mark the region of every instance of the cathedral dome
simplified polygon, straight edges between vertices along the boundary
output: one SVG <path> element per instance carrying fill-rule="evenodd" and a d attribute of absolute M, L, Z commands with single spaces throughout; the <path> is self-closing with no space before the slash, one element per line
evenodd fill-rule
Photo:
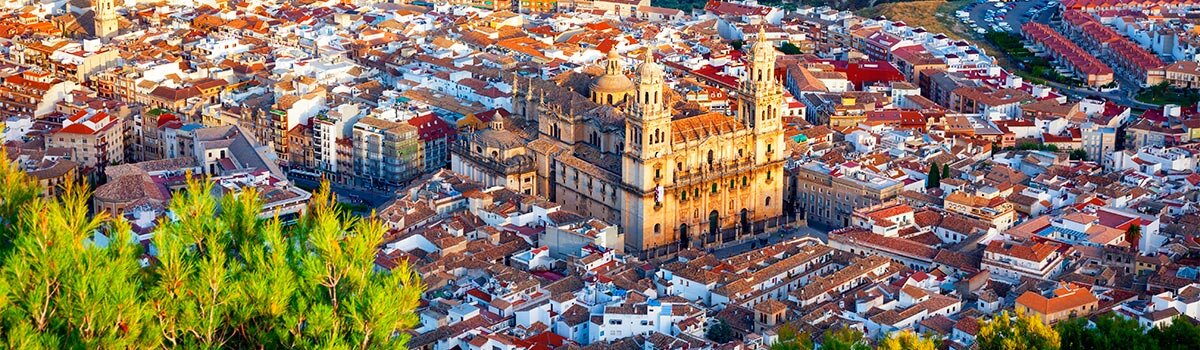
<path fill-rule="evenodd" d="M 597 78 L 593 83 L 591 87 L 592 91 L 604 93 L 611 93 L 628 92 L 633 91 L 635 87 L 631 79 L 629 79 L 625 74 L 618 74 L 614 75 L 610 74 L 606 74 Z"/>
<path fill-rule="evenodd" d="M 615 49 L 609 51 L 607 65 L 605 74 L 597 78 L 593 82 L 590 86 L 592 100 L 599 104 L 608 104 L 610 105 L 622 103 L 629 95 L 633 93 L 636 87 L 631 79 L 625 75 L 624 70 L 621 65 L 620 59 Z"/>

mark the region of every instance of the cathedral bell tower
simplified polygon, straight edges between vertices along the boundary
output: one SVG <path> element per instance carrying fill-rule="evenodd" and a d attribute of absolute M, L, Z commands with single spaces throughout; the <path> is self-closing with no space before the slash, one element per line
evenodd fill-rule
<path fill-rule="evenodd" d="M 636 159 L 645 160 L 665 156 L 670 151 L 671 121 L 670 113 L 666 107 L 663 94 L 664 86 L 664 72 L 662 67 L 654 61 L 653 53 L 647 48 L 643 58 L 643 62 L 638 69 L 637 85 L 634 98 L 626 125 L 626 144 L 630 146 L 629 151 Z"/>
<path fill-rule="evenodd" d="M 766 133 L 780 129 L 780 111 L 783 106 L 783 86 L 775 74 L 776 51 L 766 38 L 765 26 L 760 26 L 757 39 L 752 48 L 750 66 L 742 83 L 741 104 L 739 108 L 740 119 L 759 134 Z"/>
<path fill-rule="evenodd" d="M 106 39 L 115 35 L 118 31 L 118 16 L 116 12 L 115 0 L 94 0 L 94 4 L 93 9 L 95 13 L 94 22 L 94 35 L 98 38 Z"/>
<path fill-rule="evenodd" d="M 757 39 L 752 48 L 750 66 L 741 84 L 741 91 L 739 95 L 739 118 L 755 133 L 755 158 L 758 163 L 769 162 L 782 159 L 784 145 L 782 141 L 781 111 L 784 106 L 784 98 L 783 86 L 775 74 L 776 50 L 766 38 L 765 26 L 760 26 Z"/>

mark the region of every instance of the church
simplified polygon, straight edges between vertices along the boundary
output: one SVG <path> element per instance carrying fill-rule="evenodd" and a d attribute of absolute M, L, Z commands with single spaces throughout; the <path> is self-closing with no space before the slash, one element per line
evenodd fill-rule
<path fill-rule="evenodd" d="M 86 38 L 109 39 L 117 34 L 121 25 L 121 21 L 126 20 L 117 14 L 117 0 L 70 0 L 67 5 L 67 13 L 53 18 L 53 22 L 67 37 Z"/>
<path fill-rule="evenodd" d="M 717 111 L 683 116 L 671 107 L 681 97 L 668 87 L 665 70 L 648 48 L 630 80 L 617 53 L 610 50 L 603 74 L 597 77 L 582 74 L 550 80 L 514 77 L 512 119 L 537 126 L 525 146 L 534 159 L 535 191 L 568 209 L 618 224 L 625 236 L 625 252 L 645 258 L 668 256 L 686 248 L 716 248 L 763 238 L 778 229 L 782 214 L 784 144 L 781 116 L 784 100 L 784 88 L 775 73 L 776 50 L 766 41 L 758 41 L 751 50 L 750 66 L 734 94 L 738 108 L 733 116 Z M 580 76 L 591 78 L 588 84 L 571 83 Z"/>

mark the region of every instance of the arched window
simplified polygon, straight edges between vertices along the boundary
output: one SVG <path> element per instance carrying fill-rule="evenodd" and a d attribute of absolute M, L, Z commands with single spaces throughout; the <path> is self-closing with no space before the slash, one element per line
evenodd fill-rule
<path fill-rule="evenodd" d="M 707 159 L 708 164 L 710 167 L 710 169 L 713 165 L 714 161 L 714 152 L 713 150 L 709 150 L 708 152 Z"/>
<path fill-rule="evenodd" d="M 765 200 L 765 206 L 769 207 L 771 204 L 771 198 L 769 195 Z"/>
<path fill-rule="evenodd" d="M 607 103 L 611 105 L 612 103 L 613 105 L 613 97 L 610 93 L 608 96 L 607 94 Z"/>
<path fill-rule="evenodd" d="M 661 224 L 655 224 L 653 230 L 654 233 L 657 234 L 661 233 Z"/>

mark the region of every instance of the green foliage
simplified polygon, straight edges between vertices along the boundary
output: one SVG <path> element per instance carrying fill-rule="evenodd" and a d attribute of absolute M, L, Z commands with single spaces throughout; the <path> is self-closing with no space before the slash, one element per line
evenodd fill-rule
<path fill-rule="evenodd" d="M 940 174 L 940 178 L 944 179 L 947 178 L 952 178 L 952 176 L 949 165 L 948 163 L 942 165 L 942 169 Z"/>
<path fill-rule="evenodd" d="M 936 188 L 940 187 L 940 182 L 941 178 L 940 173 L 940 168 L 936 162 L 931 165 L 926 181 L 926 188 L 929 189 Z"/>
<path fill-rule="evenodd" d="M 1146 333 L 1150 338 L 1156 340 L 1159 350 L 1179 350 L 1196 349 L 1200 348 L 1200 328 L 1193 324 L 1183 316 L 1174 318 L 1169 326 L 1158 328 L 1152 328 Z"/>
<path fill-rule="evenodd" d="M 211 194 L 212 184 L 190 178 L 185 190 L 174 197 L 168 207 L 179 220 L 162 222 L 154 234 L 155 255 L 146 269 L 141 266 L 147 253 L 133 240 L 131 225 L 120 218 L 88 214 L 87 190 L 70 181 L 57 201 L 36 197 L 37 185 L 5 162 L 0 168 L 0 215 L 3 239 L 12 246 L 0 252 L 0 340 L 5 348 L 123 349 L 128 348 L 401 348 L 409 338 L 404 331 L 417 324 L 416 308 L 422 289 L 418 276 L 404 263 L 389 273 L 374 272 L 375 251 L 385 231 L 376 219 L 357 220 L 335 210 L 326 184 L 314 195 L 312 207 L 299 225 L 286 230 L 277 219 L 259 220 L 261 204 L 253 190 L 216 199 Z"/>
<path fill-rule="evenodd" d="M 778 336 L 776 341 L 769 346 L 770 350 L 811 350 L 815 347 L 808 333 L 798 331 L 790 325 L 785 325 L 778 328 L 777 332 Z"/>
<path fill-rule="evenodd" d="M 1136 249 L 1139 245 L 1140 239 L 1142 235 L 1140 225 L 1134 224 L 1127 228 L 1125 236 L 1125 241 L 1132 247 Z"/>
<path fill-rule="evenodd" d="M 930 337 L 922 338 L 915 333 L 906 330 L 892 333 L 880 343 L 877 349 L 882 350 L 937 350 L 937 343 Z"/>
<path fill-rule="evenodd" d="M 724 319 L 719 319 L 718 322 L 709 328 L 706 333 L 706 338 L 717 343 L 722 344 L 734 340 L 734 334 L 732 329 L 728 323 Z"/>
<path fill-rule="evenodd" d="M 821 349 L 824 350 L 869 350 L 870 346 L 864 338 L 863 333 L 854 329 L 844 327 L 839 329 L 826 331 L 823 337 Z"/>
<path fill-rule="evenodd" d="M 1176 318 L 1170 325 L 1160 328 L 1145 329 L 1135 320 L 1123 317 L 1110 312 L 1095 318 L 1094 326 L 1089 326 L 1088 320 L 1076 318 L 1061 322 L 1054 327 L 1061 336 L 1063 350 L 1123 350 L 1127 349 L 1144 350 L 1161 350 L 1195 349 L 1200 348 L 1200 329 L 1184 319 Z"/>
<path fill-rule="evenodd" d="M 730 44 L 733 49 L 739 51 L 741 51 L 744 46 L 745 42 L 741 40 L 733 40 Z"/>
<path fill-rule="evenodd" d="M 789 42 L 785 42 L 777 49 L 781 52 L 788 55 L 795 55 L 802 54 L 801 49 L 796 45 Z"/>
<path fill-rule="evenodd" d="M 1060 338 L 1058 333 L 1052 328 L 1043 323 L 1040 319 L 1032 315 L 1024 315 L 1021 311 L 1011 316 L 1008 311 L 1004 311 L 989 321 L 980 321 L 980 329 L 976 339 L 980 350 L 1056 350 L 1060 348 Z"/>
<path fill-rule="evenodd" d="M 1069 155 L 1069 159 L 1074 160 L 1086 160 L 1088 156 L 1088 154 L 1086 150 L 1082 149 L 1076 149 L 1071 151 Z"/>
<path fill-rule="evenodd" d="M 1017 145 L 1017 150 L 1037 150 L 1053 152 L 1058 152 L 1059 150 L 1057 146 L 1052 144 L 1047 145 L 1034 142 L 1024 142 Z"/>
<path fill-rule="evenodd" d="M 1162 83 L 1152 86 L 1144 90 L 1136 96 L 1136 99 L 1142 102 L 1159 105 L 1172 104 L 1183 106 L 1191 106 L 1200 103 L 1200 89 L 1177 89 L 1172 87 L 1169 82 L 1162 82 Z"/>

